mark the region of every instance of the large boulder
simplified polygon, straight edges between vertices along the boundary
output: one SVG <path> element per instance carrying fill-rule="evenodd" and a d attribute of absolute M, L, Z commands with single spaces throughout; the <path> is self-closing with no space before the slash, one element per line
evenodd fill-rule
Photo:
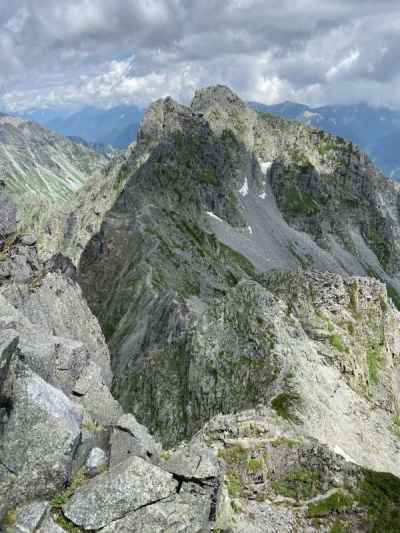
<path fill-rule="evenodd" d="M 77 491 L 69 502 L 63 506 L 63 512 L 66 517 L 75 524 L 86 529 L 99 529 L 113 522 L 138 509 L 169 497 L 177 491 L 178 483 L 172 475 L 138 457 L 134 457 L 117 465 L 108 472 L 102 474 L 91 481 L 84 487 Z"/>
<path fill-rule="evenodd" d="M 73 459 L 80 440 L 80 430 L 81 416 L 71 401 L 64 393 L 47 383 L 27 367 L 19 363 L 7 380 L 14 380 L 11 388 L 13 394 L 8 397 L 8 419 L 4 425 L 0 443 L 0 500 L 11 505 L 36 497 L 51 495 L 66 483 L 70 475 Z"/>
<path fill-rule="evenodd" d="M 188 479 L 201 481 L 203 483 L 217 479 L 220 473 L 220 467 L 215 450 L 210 449 L 205 443 L 195 438 L 188 445 L 179 447 L 170 453 L 166 452 L 164 455 L 164 468 L 178 477 L 182 479 Z"/>
<path fill-rule="evenodd" d="M 47 521 L 47 515 L 50 508 L 50 502 L 45 500 L 40 500 L 25 504 L 17 508 L 15 512 L 15 523 L 6 528 L 6 533 L 33 533 L 39 530 L 43 524 Z M 12 512 L 9 516 L 9 522 L 13 521 L 14 517 Z"/>
<path fill-rule="evenodd" d="M 192 483 L 184 484 L 178 494 L 142 508 L 134 512 L 130 513 L 123 518 L 112 523 L 102 530 L 105 533 L 130 533 L 136 531 L 143 533 L 162 533 L 168 531 L 176 533 L 195 533 L 209 530 L 210 500 L 210 493 L 209 489 Z"/>

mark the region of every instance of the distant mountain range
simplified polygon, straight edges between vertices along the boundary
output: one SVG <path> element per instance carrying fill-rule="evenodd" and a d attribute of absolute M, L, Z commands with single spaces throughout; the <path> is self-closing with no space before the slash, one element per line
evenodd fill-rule
<path fill-rule="evenodd" d="M 367 152 L 377 166 L 387 175 L 395 179 L 400 180 L 400 111 L 383 108 L 375 108 L 363 103 L 355 105 L 327 106 L 314 108 L 301 104 L 289 102 L 269 106 L 256 102 L 250 102 L 250 106 L 264 112 L 268 112 L 282 117 L 291 119 L 320 128 L 326 131 L 345 138 L 360 146 L 361 149 Z"/>
<path fill-rule="evenodd" d="M 314 108 L 301 104 L 287 101 L 276 105 L 267 105 L 257 102 L 249 102 L 250 107 L 277 115 L 283 118 L 293 119 L 308 125 L 314 126 L 352 141 L 366 151 L 378 167 L 387 175 L 395 179 L 400 180 L 400 115 L 400 111 L 383 108 L 375 108 L 363 103 L 352 105 L 328 106 Z M 53 110 L 34 109 L 23 113 L 24 118 L 38 123 L 63 135 L 82 139 L 99 152 L 107 155 L 111 152 L 109 147 L 124 149 L 135 140 L 139 124 L 144 114 L 144 109 L 134 105 L 122 105 L 108 109 L 102 109 L 94 107 L 86 107 L 74 113 L 69 113 L 64 110 Z"/>
<path fill-rule="evenodd" d="M 79 111 L 72 113 L 68 113 L 63 110 L 58 112 L 53 109 L 35 109 L 27 111 L 22 114 L 23 118 L 34 121 L 65 136 L 72 137 L 78 137 L 89 143 L 96 143 L 100 145 L 109 145 L 121 149 L 125 148 L 135 140 L 138 127 L 144 113 L 143 109 L 134 105 L 122 105 L 108 109 L 102 109 L 94 107 L 86 107 Z"/>

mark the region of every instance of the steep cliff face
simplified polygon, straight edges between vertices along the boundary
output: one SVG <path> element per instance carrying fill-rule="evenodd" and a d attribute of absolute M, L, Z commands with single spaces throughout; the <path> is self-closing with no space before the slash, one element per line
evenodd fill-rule
<path fill-rule="evenodd" d="M 111 378 L 109 352 L 97 321 L 88 308 L 76 280 L 76 271 L 71 261 L 58 254 L 45 263 L 40 262 L 33 240 L 16 233 L 16 209 L 11 209 L 12 203 L 1 194 L 0 206 L 8 215 L 8 225 L 2 227 L 2 235 L 7 239 L 2 243 L 0 284 L 0 530 L 8 533 L 23 531 L 46 533 L 52 532 L 96 530 L 122 531 L 120 520 L 126 521 L 126 531 L 160 531 L 168 527 L 186 527 L 193 531 L 210 527 L 210 508 L 218 490 L 218 466 L 204 479 L 195 475 L 174 475 L 174 468 L 166 465 L 161 447 L 133 416 L 124 414 L 120 405 L 112 396 L 109 389 Z M 216 456 L 209 454 L 216 466 Z"/>
<path fill-rule="evenodd" d="M 148 110 L 128 162 L 125 186 L 81 257 L 79 279 L 93 312 L 98 316 L 112 351 L 113 391 L 121 403 L 169 445 L 191 436 L 215 414 L 235 412 L 261 404 L 275 406 L 285 414 L 294 408 L 293 421 L 307 427 L 307 433 L 350 456 L 356 453 L 359 463 L 398 473 L 395 433 L 398 353 L 397 312 L 380 281 L 347 277 L 374 273 L 389 284 L 391 296 L 396 296 L 398 261 L 396 244 L 390 245 L 382 257 L 377 243 L 398 232 L 397 185 L 387 181 L 355 147 L 322 132 L 255 113 L 223 86 L 198 92 L 190 109 L 168 100 L 158 102 Z M 323 204 L 319 195 L 325 186 L 333 198 Z M 332 274 L 289 274 L 298 270 L 329 272 Z M 375 240 L 369 239 L 364 227 L 375 227 Z M 259 271 L 286 270 L 280 274 L 259 275 Z M 347 183 L 343 188 L 335 185 L 336 176 Z M 293 302 L 286 299 L 297 289 Z"/>
<path fill-rule="evenodd" d="M 366 155 L 351 143 L 315 128 L 308 128 L 298 123 L 283 120 L 266 113 L 258 113 L 248 109 L 225 88 L 217 87 L 198 91 L 191 106 L 203 114 L 214 131 L 218 133 L 229 127 L 256 157 L 262 169 L 267 169 L 266 190 L 260 193 L 265 197 L 264 207 L 255 199 L 248 198 L 248 218 L 250 225 L 255 212 L 260 212 L 262 208 L 273 211 L 273 207 L 268 200 L 271 194 L 285 220 L 293 228 L 309 234 L 321 248 L 334 258 L 335 265 L 330 259 L 329 269 L 344 273 L 376 272 L 378 276 L 383 275 L 382 269 L 394 277 L 394 284 L 398 289 L 399 251 L 398 243 L 399 221 L 399 185 L 385 177 L 373 165 Z M 320 268 L 321 261 L 313 257 L 315 252 L 308 253 L 309 246 L 293 237 L 292 247 L 303 261 L 309 260 L 308 267 Z M 283 226 L 269 215 L 270 224 Z M 264 234 L 267 225 L 265 217 L 263 224 Z"/>

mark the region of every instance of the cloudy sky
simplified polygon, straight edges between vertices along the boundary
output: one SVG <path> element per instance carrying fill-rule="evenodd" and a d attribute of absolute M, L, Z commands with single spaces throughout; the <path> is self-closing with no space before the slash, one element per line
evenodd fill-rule
<path fill-rule="evenodd" d="M 228 84 L 244 98 L 272 104 L 288 99 L 312 105 L 366 101 L 373 105 L 385 105 L 400 108 L 400 0 L 0 0 L 0 107 L 9 110 L 20 110 L 32 107 L 53 106 L 81 106 L 87 104 L 106 106 L 129 102 L 143 104 L 168 94 L 182 101 L 188 100 L 195 88 L 216 83 Z"/>

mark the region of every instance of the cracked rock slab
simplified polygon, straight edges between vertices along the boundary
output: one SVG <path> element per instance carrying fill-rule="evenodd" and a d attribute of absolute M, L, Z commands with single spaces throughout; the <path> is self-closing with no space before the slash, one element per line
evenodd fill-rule
<path fill-rule="evenodd" d="M 65 533 L 65 530 L 58 525 L 51 517 L 48 517 L 40 528 L 36 530 L 36 533 Z"/>
<path fill-rule="evenodd" d="M 15 531 L 19 533 L 32 533 L 37 530 L 37 529 L 45 518 L 45 516 L 50 507 L 50 503 L 47 501 L 37 501 L 24 505 L 17 509 L 16 518 Z"/>
<path fill-rule="evenodd" d="M 201 531 L 207 531 L 208 520 L 210 509 L 210 494 L 208 490 L 192 483 L 188 483 L 183 485 L 180 493 L 149 506 L 144 507 L 111 524 L 102 530 L 102 533 L 129 533 L 137 531 L 143 533 L 160 533 L 164 532 L 185 533 L 197 533 Z"/>
<path fill-rule="evenodd" d="M 166 462 L 165 469 L 179 477 L 190 479 L 204 480 L 218 477 L 220 473 L 220 469 L 216 455 L 214 450 L 210 449 L 205 446 L 195 442 L 187 446 L 177 449 Z"/>
<path fill-rule="evenodd" d="M 123 517 L 132 512 L 157 502 L 172 495 L 177 491 L 178 483 L 172 475 L 138 457 L 134 457 L 119 464 L 114 468 L 89 482 L 88 485 L 77 491 L 69 502 L 63 506 L 63 512 L 66 517 L 75 524 L 89 530 L 101 528 Z"/>

